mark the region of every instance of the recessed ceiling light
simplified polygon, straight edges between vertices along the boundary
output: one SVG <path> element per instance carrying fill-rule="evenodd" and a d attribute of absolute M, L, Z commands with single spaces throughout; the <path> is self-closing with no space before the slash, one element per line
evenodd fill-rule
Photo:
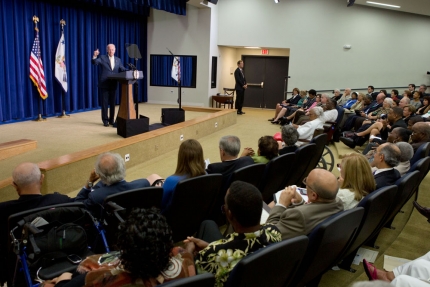
<path fill-rule="evenodd" d="M 281 1 L 279 0 L 274 0 L 275 3 L 279 3 Z"/>
<path fill-rule="evenodd" d="M 401 8 L 401 6 L 388 4 L 376 2 L 368 1 L 365 2 L 369 4 L 384 6 L 386 7 L 397 8 Z"/>
<path fill-rule="evenodd" d="M 252 49 L 261 49 L 261 47 L 255 47 L 249 46 L 251 47 L 245 47 L 243 48 Z"/>

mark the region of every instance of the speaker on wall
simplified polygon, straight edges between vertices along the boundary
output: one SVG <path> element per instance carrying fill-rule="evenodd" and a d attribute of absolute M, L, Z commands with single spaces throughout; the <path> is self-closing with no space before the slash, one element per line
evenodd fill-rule
<path fill-rule="evenodd" d="M 209 2 L 216 5 L 218 1 L 219 0 L 208 0 L 208 2 Z"/>

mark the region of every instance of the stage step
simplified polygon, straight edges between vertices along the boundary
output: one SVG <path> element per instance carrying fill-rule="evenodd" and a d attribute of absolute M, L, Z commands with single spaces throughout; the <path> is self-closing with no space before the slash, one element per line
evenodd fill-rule
<path fill-rule="evenodd" d="M 25 139 L 21 139 L 19 140 L 2 143 L 0 143 L 0 160 L 1 160 L 15 156 L 26 152 L 37 148 L 37 141 L 35 140 Z"/>

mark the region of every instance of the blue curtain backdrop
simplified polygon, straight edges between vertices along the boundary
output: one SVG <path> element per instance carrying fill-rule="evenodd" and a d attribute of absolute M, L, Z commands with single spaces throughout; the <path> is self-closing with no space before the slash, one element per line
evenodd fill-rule
<path fill-rule="evenodd" d="M 171 73 L 173 60 L 173 56 L 169 55 L 150 55 L 150 86 L 178 86 L 176 81 L 171 77 Z M 195 87 L 196 83 L 196 76 L 197 56 L 180 56 L 181 78 L 181 83 L 182 87 Z"/>
<path fill-rule="evenodd" d="M 134 61 L 127 57 L 125 43 L 133 43 L 138 45 L 144 58 L 138 61 L 138 69 L 146 72 L 147 62 L 145 55 L 147 54 L 147 16 L 129 13 L 102 7 L 94 9 L 94 5 L 79 6 L 77 2 L 61 6 L 57 4 L 62 2 L 51 2 L 23 0 L 12 1 L 0 1 L 0 48 L 3 54 L 0 58 L 0 124 L 16 121 L 32 119 L 38 115 L 38 102 L 40 97 L 29 77 L 29 60 L 31 48 L 34 40 L 34 24 L 32 20 L 33 15 L 38 16 L 40 20 L 38 24 L 48 97 L 43 103 L 43 115 L 48 116 L 58 115 L 62 112 L 61 97 L 61 87 L 54 77 L 54 59 L 60 35 L 60 20 L 65 19 L 66 62 L 69 86 L 66 96 L 66 112 L 76 112 L 99 108 L 97 80 L 98 76 L 98 67 L 91 65 L 91 58 L 94 50 L 98 48 L 101 53 L 106 53 L 106 44 L 111 43 L 116 44 L 116 55 L 121 58 L 124 64 Z M 139 93 L 138 98 L 140 102 L 147 100 L 147 83 L 146 75 L 144 79 L 139 82 Z"/>

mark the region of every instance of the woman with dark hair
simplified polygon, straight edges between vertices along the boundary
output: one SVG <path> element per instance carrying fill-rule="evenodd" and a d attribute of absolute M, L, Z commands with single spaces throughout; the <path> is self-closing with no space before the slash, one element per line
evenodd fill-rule
<path fill-rule="evenodd" d="M 423 99 L 423 106 L 417 109 L 416 114 L 421 115 L 423 115 L 429 112 L 430 108 L 430 98 L 429 96 L 425 96 Z"/>
<path fill-rule="evenodd" d="M 163 187 L 163 196 L 161 208 L 165 210 L 169 203 L 172 197 L 174 191 L 178 183 L 182 180 L 206 174 L 202 147 L 198 141 L 194 139 L 190 139 L 185 141 L 179 146 L 177 165 L 176 170 L 174 174 L 166 178 Z"/>
<path fill-rule="evenodd" d="M 422 97 L 422 93 L 419 91 L 415 91 L 413 94 L 413 98 L 410 102 L 410 104 L 414 106 L 417 110 L 418 109 L 422 106 L 422 103 L 420 99 Z"/>
<path fill-rule="evenodd" d="M 278 156 L 279 148 L 279 146 L 276 140 L 271 136 L 264 136 L 259 139 L 258 144 L 258 151 L 256 156 L 255 153 L 253 149 L 251 148 L 245 148 L 241 155 L 241 157 L 247 156 L 251 156 L 254 161 L 254 163 L 267 163 L 272 159 Z"/>
<path fill-rule="evenodd" d="M 51 281 L 44 282 L 44 286 L 76 287 L 81 286 L 91 287 L 101 286 L 105 287 L 134 286 L 152 287 L 174 279 L 183 278 L 195 275 L 195 271 L 192 254 L 181 248 L 174 247 L 171 230 L 165 218 L 160 214 L 158 209 L 153 208 L 149 209 L 134 208 L 124 222 L 120 223 L 117 245 L 120 251 L 116 251 L 101 255 L 90 256 L 80 263 L 77 269 L 78 275 L 72 278 L 72 273 L 65 273 Z"/>

